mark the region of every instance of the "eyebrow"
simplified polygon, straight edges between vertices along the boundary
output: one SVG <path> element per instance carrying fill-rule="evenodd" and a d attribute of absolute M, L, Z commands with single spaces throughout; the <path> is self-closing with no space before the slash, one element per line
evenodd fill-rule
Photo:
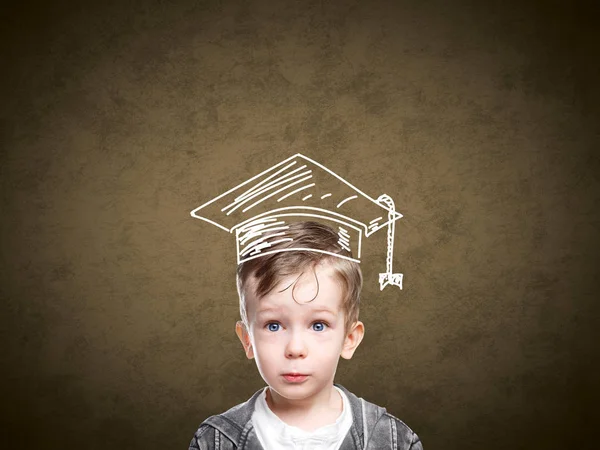
<path fill-rule="evenodd" d="M 328 308 L 324 307 L 314 309 L 310 312 L 317 313 L 325 313 L 329 314 L 333 316 L 338 316 L 335 312 Z M 257 311 L 258 316 L 259 315 L 269 313 L 277 313 L 281 312 L 280 308 L 263 308 Z"/>

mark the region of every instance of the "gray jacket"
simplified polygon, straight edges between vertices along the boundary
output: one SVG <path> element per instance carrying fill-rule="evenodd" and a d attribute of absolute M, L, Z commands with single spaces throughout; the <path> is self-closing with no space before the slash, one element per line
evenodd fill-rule
<path fill-rule="evenodd" d="M 350 402 L 353 416 L 353 423 L 339 450 L 369 450 L 382 449 L 405 450 L 422 450 L 422 445 L 418 437 L 410 428 L 397 418 L 387 413 L 386 409 L 357 397 L 341 385 L 334 384 L 346 394 Z M 251 420 L 257 398 L 262 393 L 262 389 L 254 394 L 249 400 L 232 408 L 221 414 L 209 417 L 200 426 L 190 444 L 189 450 L 197 449 L 204 450 L 264 450 L 258 439 Z"/>

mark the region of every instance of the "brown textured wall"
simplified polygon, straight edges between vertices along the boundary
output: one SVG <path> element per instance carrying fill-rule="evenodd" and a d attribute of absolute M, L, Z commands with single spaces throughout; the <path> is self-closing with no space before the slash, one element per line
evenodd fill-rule
<path fill-rule="evenodd" d="M 395 266 L 405 274 L 405 290 L 377 291 L 377 273 L 381 270 L 384 235 L 366 251 L 364 305 L 361 315 L 368 333 L 353 360 L 341 362 L 337 380 L 359 395 L 385 406 L 419 432 L 427 449 L 539 449 L 594 448 L 590 438 L 598 396 L 596 367 L 599 201 L 598 118 L 598 35 L 592 9 L 574 2 L 380 1 L 224 1 L 22 3 L 3 10 L 0 153 L 2 400 L 3 448 L 184 449 L 200 421 L 244 400 L 264 384 L 251 361 L 246 360 L 233 331 L 238 312 L 234 281 L 234 241 L 216 228 L 188 217 L 192 208 L 296 152 L 312 157 L 374 196 L 390 194 L 405 217 L 398 224 Z"/>

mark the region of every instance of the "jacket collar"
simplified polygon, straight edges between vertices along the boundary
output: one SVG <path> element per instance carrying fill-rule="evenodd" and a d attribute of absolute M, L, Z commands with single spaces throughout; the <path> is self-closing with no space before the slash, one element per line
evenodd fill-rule
<path fill-rule="evenodd" d="M 239 450 L 263 450 L 255 432 L 251 419 L 257 400 L 265 388 L 261 388 L 247 401 L 232 408 L 221 414 L 208 418 L 205 422 L 217 429 L 235 443 Z M 334 384 L 346 394 L 350 402 L 353 418 L 353 425 L 343 441 L 341 448 L 356 449 L 362 449 L 364 445 L 364 429 L 366 424 L 367 430 L 373 426 L 386 409 L 360 399 L 340 384 Z"/>

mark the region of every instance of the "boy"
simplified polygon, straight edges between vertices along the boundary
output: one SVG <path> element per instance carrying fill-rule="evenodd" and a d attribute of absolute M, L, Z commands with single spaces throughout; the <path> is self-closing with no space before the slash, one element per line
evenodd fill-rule
<path fill-rule="evenodd" d="M 330 227 L 314 222 L 290 223 L 283 240 L 272 235 L 268 254 L 243 262 L 238 266 L 237 275 L 241 320 L 236 323 L 236 331 L 248 359 L 255 359 L 260 374 L 268 386 L 255 393 L 249 400 L 203 422 L 190 443 L 189 449 L 242 449 L 246 450 L 301 449 L 374 449 L 423 450 L 418 436 L 400 420 L 387 413 L 385 409 L 357 397 L 342 386 L 333 383 L 339 357 L 350 359 L 363 338 L 364 326 L 358 319 L 362 277 L 358 262 L 347 260 L 353 256 L 339 244 L 337 234 Z"/>

